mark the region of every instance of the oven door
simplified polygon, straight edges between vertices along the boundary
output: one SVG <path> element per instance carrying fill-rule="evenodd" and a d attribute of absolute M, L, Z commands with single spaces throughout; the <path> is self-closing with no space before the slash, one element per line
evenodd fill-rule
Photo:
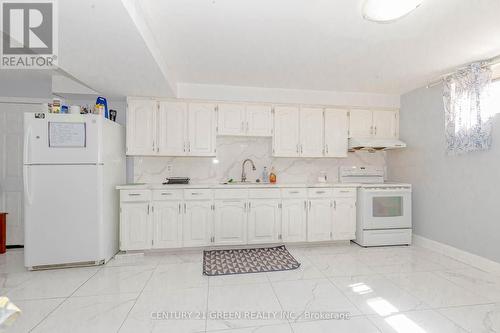
<path fill-rule="evenodd" d="M 379 229 L 402 228 L 411 228 L 412 224 L 411 219 L 411 188 L 372 188 L 361 188 L 361 198 L 363 213 L 363 229 Z"/>

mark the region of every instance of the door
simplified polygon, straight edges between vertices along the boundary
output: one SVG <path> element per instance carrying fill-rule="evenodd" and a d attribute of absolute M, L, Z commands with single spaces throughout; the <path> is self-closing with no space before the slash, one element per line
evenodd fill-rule
<path fill-rule="evenodd" d="M 121 202 L 120 225 L 120 250 L 141 250 L 150 249 L 152 245 L 151 226 L 151 222 L 149 213 L 150 209 L 150 206 L 148 202 Z"/>
<path fill-rule="evenodd" d="M 325 157 L 347 157 L 348 145 L 348 115 L 346 110 L 338 109 L 326 109 L 324 119 L 324 137 Z"/>
<path fill-rule="evenodd" d="M 178 201 L 159 201 L 153 203 L 153 248 L 175 248 L 182 247 L 182 217 L 181 213 L 182 203 Z"/>
<path fill-rule="evenodd" d="M 245 108 L 245 104 L 232 104 L 227 103 L 223 104 L 218 104 L 218 135 L 241 136 L 246 134 Z"/>
<path fill-rule="evenodd" d="M 327 199 L 316 199 L 312 200 L 309 200 L 308 223 L 308 241 L 326 241 L 331 239 L 332 213 L 332 204 L 331 200 Z"/>
<path fill-rule="evenodd" d="M 360 189 L 361 207 L 363 210 L 363 229 L 377 229 L 400 228 L 409 228 L 412 226 L 411 213 L 411 188 L 389 189 L 383 189 L 364 188 Z"/>
<path fill-rule="evenodd" d="M 208 103 L 190 103 L 188 106 L 188 126 L 189 132 L 188 149 L 188 156 L 215 156 L 215 147 L 216 133 L 215 129 L 216 125 L 215 120 L 215 111 L 216 105 Z"/>
<path fill-rule="evenodd" d="M 247 228 L 247 216 L 246 211 L 247 203 L 243 200 L 217 200 L 215 203 L 214 236 L 214 241 L 215 245 L 231 245 L 246 244 L 247 242 L 246 232 Z"/>
<path fill-rule="evenodd" d="M 157 107 L 157 102 L 152 100 L 147 99 L 139 100 L 134 99 L 127 102 L 127 116 L 126 137 L 127 155 L 156 155 L 156 136 L 155 115 Z"/>
<path fill-rule="evenodd" d="M 350 111 L 349 128 L 349 137 L 362 138 L 371 137 L 373 134 L 373 112 L 370 110 L 365 110 L 358 109 Z"/>
<path fill-rule="evenodd" d="M 23 170 L 24 184 L 25 230 L 25 263 L 28 267 L 42 265 L 57 264 L 100 260 L 100 227 L 102 220 L 102 199 L 99 195 L 101 188 L 103 173 L 103 166 L 89 165 L 25 165 Z M 148 211 L 144 209 L 144 215 Z"/>
<path fill-rule="evenodd" d="M 267 200 L 258 199 L 254 200 L 249 200 L 248 207 L 249 212 L 248 217 L 248 243 L 251 244 L 272 243 L 278 241 L 279 228 L 280 224 L 280 200 Z"/>
<path fill-rule="evenodd" d="M 38 112 L 41 108 L 40 104 L 22 104 L 0 103 L 0 211 L 8 213 L 7 217 L 6 232 L 6 245 L 24 245 L 24 221 L 23 198 L 23 122 L 24 112 Z"/>
<path fill-rule="evenodd" d="M 248 136 L 272 136 L 272 107 L 269 105 L 247 105 L 246 110 L 246 127 Z"/>
<path fill-rule="evenodd" d="M 355 234 L 356 232 L 356 197 L 346 197 L 344 198 L 337 198 L 334 200 L 333 215 L 333 219 L 332 236 L 333 240 L 351 240 L 356 238 Z"/>
<path fill-rule="evenodd" d="M 100 140 L 102 133 L 102 125 L 103 117 L 96 115 L 50 114 L 38 114 L 28 113 L 24 115 L 24 164 L 96 164 L 102 162 L 100 144 Z"/>
<path fill-rule="evenodd" d="M 159 155 L 170 156 L 181 156 L 186 155 L 186 146 L 187 108 L 187 104 L 182 102 L 160 101 L 157 117 L 157 152 Z"/>
<path fill-rule="evenodd" d="M 306 228 L 307 230 L 306 220 L 307 204 L 307 200 L 295 199 L 291 199 L 287 200 L 282 200 L 282 238 L 283 242 L 301 242 L 306 241 L 307 237 Z"/>
<path fill-rule="evenodd" d="M 273 155 L 279 157 L 295 157 L 299 156 L 299 108 L 290 106 L 281 106 L 275 107 L 274 118 L 273 152 Z"/>
<path fill-rule="evenodd" d="M 211 229 L 213 216 L 212 205 L 212 201 L 188 201 L 183 204 L 184 209 L 182 234 L 183 236 L 183 246 L 187 247 L 206 246 L 210 244 Z"/>
<path fill-rule="evenodd" d="M 300 155 L 303 157 L 322 157 L 323 155 L 323 115 L 323 110 L 318 108 L 302 108 L 300 111 Z"/>
<path fill-rule="evenodd" d="M 373 111 L 373 117 L 374 133 L 375 137 L 380 138 L 397 138 L 398 136 L 397 132 L 398 128 L 398 111 Z"/>

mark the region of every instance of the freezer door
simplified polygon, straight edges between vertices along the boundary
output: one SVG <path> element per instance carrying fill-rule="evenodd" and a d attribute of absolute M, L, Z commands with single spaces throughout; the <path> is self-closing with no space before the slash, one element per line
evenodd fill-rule
<path fill-rule="evenodd" d="M 100 184 L 102 183 L 102 166 L 82 165 L 66 165 L 62 166 L 48 165 L 24 165 L 25 219 L 25 266 L 30 267 L 42 265 L 64 264 L 100 260 L 100 244 L 102 217 L 102 193 Z"/>
<path fill-rule="evenodd" d="M 101 163 L 101 145 L 99 145 L 102 128 L 102 120 L 100 116 L 92 115 L 79 115 L 36 113 L 26 113 L 24 121 L 24 164 L 94 164 Z"/>

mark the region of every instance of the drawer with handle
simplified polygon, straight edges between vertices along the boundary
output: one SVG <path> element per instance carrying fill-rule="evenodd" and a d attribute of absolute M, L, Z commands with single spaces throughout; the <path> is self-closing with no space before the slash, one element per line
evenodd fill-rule
<path fill-rule="evenodd" d="M 282 188 L 281 191 L 282 198 L 306 198 L 307 196 L 307 189 L 305 188 Z"/>
<path fill-rule="evenodd" d="M 210 189 L 185 189 L 184 192 L 184 199 L 187 200 L 211 200 L 213 196 L 212 195 L 213 191 Z"/>
<path fill-rule="evenodd" d="M 356 197 L 357 193 L 357 192 L 356 188 L 334 188 L 333 191 L 333 195 L 336 197 Z"/>
<path fill-rule="evenodd" d="M 178 200 L 182 200 L 183 198 L 183 191 L 184 190 L 181 189 L 177 190 L 154 190 L 153 193 L 153 200 L 158 201 Z"/>
<path fill-rule="evenodd" d="M 333 188 L 309 188 L 308 191 L 308 197 L 311 198 L 328 198 L 332 197 L 333 193 Z"/>
<path fill-rule="evenodd" d="M 120 201 L 125 202 L 139 202 L 150 201 L 151 197 L 151 191 L 149 190 L 121 190 L 120 193 Z"/>

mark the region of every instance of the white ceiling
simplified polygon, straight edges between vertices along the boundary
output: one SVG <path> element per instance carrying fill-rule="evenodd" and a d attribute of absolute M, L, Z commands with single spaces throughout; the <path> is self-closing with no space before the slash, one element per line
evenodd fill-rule
<path fill-rule="evenodd" d="M 361 0 L 143 0 L 142 5 L 146 20 L 167 66 L 171 71 L 177 82 L 280 88 L 343 91 L 400 94 L 424 85 L 449 70 L 468 62 L 500 55 L 500 0 L 427 0 L 412 14 L 393 24 L 379 24 L 363 20 L 359 9 Z"/>

